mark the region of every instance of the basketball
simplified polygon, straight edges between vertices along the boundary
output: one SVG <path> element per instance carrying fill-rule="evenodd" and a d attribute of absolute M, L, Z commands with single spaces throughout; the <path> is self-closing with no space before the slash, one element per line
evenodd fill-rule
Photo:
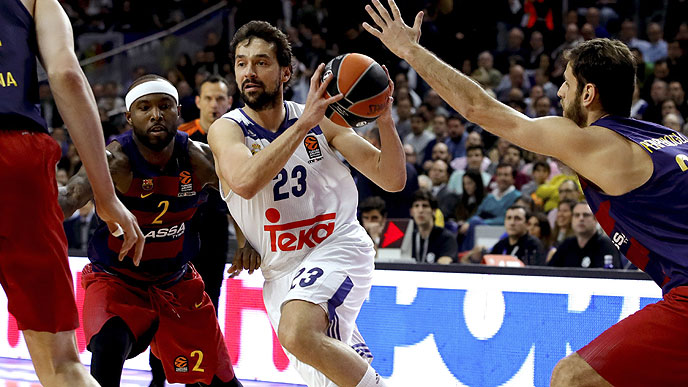
<path fill-rule="evenodd" d="M 338 125 L 352 127 L 360 127 L 373 121 L 379 117 L 388 104 L 389 83 L 386 72 L 378 63 L 368 56 L 356 53 L 350 53 L 335 57 L 327 64 L 323 73 L 323 79 L 330 73 L 334 77 L 327 87 L 327 97 L 333 96 L 340 93 L 344 95 L 343 99 L 329 105 L 325 113 L 326 117 Z"/>

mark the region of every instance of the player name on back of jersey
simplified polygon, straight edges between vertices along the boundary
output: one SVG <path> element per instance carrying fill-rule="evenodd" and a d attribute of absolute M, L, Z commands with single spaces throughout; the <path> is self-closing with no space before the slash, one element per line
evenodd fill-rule
<path fill-rule="evenodd" d="M 264 231 L 270 232 L 270 243 L 272 252 L 283 251 L 294 251 L 301 250 L 305 248 L 312 248 L 321 243 L 334 232 L 336 213 L 328 213 L 315 216 L 312 218 L 281 224 L 264 225 Z M 269 208 L 265 213 L 267 221 L 271 223 L 277 223 L 281 216 L 278 210 L 274 208 Z"/>

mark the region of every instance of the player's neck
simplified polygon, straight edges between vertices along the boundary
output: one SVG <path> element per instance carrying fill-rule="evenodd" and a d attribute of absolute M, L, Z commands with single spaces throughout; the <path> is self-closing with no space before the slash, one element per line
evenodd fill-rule
<path fill-rule="evenodd" d="M 152 150 L 143 144 L 134 136 L 134 141 L 136 144 L 138 150 L 143 157 L 149 164 L 157 166 L 161 169 L 165 167 L 171 158 L 173 153 L 175 142 L 174 138 L 164 149 L 160 151 L 156 151 Z"/>
<path fill-rule="evenodd" d="M 593 123 L 602 118 L 609 116 L 610 114 L 600 110 L 601 111 L 591 111 L 588 113 L 587 122 L 587 126 L 591 126 Z"/>
<path fill-rule="evenodd" d="M 277 100 L 274 105 L 258 111 L 246 106 L 243 109 L 249 117 L 262 127 L 275 133 L 281 126 L 284 121 L 286 112 L 282 97 Z"/>

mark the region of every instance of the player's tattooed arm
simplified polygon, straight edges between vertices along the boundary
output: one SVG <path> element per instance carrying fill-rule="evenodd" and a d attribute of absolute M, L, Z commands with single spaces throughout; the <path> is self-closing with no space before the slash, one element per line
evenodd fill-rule
<path fill-rule="evenodd" d="M 211 187 L 217 190 L 219 190 L 218 178 L 215 169 L 214 158 L 210 148 L 207 144 L 192 140 L 189 144 L 189 150 L 191 162 L 194 172 L 201 180 L 203 184 Z"/>
<path fill-rule="evenodd" d="M 85 205 L 89 200 L 93 199 L 93 191 L 85 170 L 82 166 L 76 175 L 71 177 L 66 186 L 58 188 L 58 201 L 63 213 L 65 219 L 69 217 L 77 210 Z M 108 162 L 113 181 L 116 188 L 121 192 L 126 192 L 131 182 L 131 173 L 127 157 L 122 153 L 120 143 L 113 142 L 107 147 L 106 152 Z"/>

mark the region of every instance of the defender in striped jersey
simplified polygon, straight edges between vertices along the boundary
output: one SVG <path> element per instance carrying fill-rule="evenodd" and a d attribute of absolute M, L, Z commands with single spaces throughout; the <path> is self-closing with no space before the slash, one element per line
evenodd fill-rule
<path fill-rule="evenodd" d="M 579 174 L 587 201 L 600 224 L 620 251 L 662 287 L 663 299 L 642 309 L 612 326 L 587 345 L 566 356 L 553 367 L 551 386 L 688 386 L 688 223 L 688 137 L 663 126 L 629 118 L 636 75 L 635 57 L 623 42 L 606 39 L 594 39 L 582 43 L 566 53 L 567 64 L 563 83 L 558 92 L 565 117 L 544 117 L 532 119 L 495 100 L 471 79 L 447 65 L 418 43 L 423 12 L 418 14 L 412 27 L 406 25 L 394 0 L 388 0 L 391 15 L 378 0 L 366 8 L 376 27 L 364 22 L 364 28 L 383 42 L 387 48 L 404 59 L 453 107 L 471 122 L 528 150 L 560 159 Z M 551 359 L 568 354 L 563 346 L 548 354 Z"/>
<path fill-rule="evenodd" d="M 147 241 L 141 261 L 136 262 L 128 258 L 118 259 L 121 238 L 111 234 L 106 225 L 100 222 L 90 242 L 88 250 L 91 263 L 83 271 L 82 284 L 86 291 L 84 303 L 84 331 L 92 353 L 91 374 L 104 386 L 118 386 L 124 361 L 139 354 L 150 344 L 153 352 L 162 361 L 167 379 L 172 383 L 202 383 L 220 386 L 239 386 L 216 317 L 214 308 L 204 289 L 203 280 L 188 261 L 198 253 L 199 243 L 197 234 L 189 232 L 190 221 L 205 194 L 202 190 L 205 186 L 218 187 L 212 155 L 208 146 L 188 139 L 188 135 L 175 129 L 178 116 L 177 92 L 165 78 L 150 75 L 139 78 L 127 93 L 127 119 L 134 129 L 119 136 L 107 147 L 110 170 L 118 197 L 136 216 Z M 60 192 L 60 203 L 67 217 L 92 197 L 91 187 L 82 169 Z"/>

